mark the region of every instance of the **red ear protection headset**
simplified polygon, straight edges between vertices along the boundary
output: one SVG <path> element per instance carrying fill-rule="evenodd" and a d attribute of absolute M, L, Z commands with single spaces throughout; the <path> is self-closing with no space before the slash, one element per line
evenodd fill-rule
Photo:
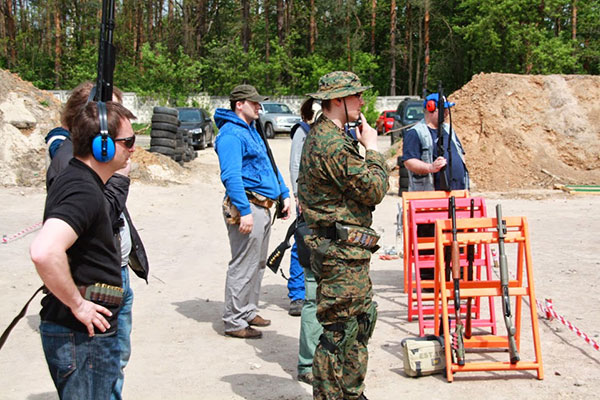
<path fill-rule="evenodd" d="M 427 101 L 426 106 L 427 112 L 428 110 L 431 114 L 432 113 L 436 110 L 437 106 L 437 105 L 435 100 L 429 100 L 430 101 Z"/>

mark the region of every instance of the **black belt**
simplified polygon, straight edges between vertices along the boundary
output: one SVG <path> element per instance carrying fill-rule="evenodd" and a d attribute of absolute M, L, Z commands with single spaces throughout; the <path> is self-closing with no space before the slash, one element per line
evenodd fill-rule
<path fill-rule="evenodd" d="M 333 240 L 337 240 L 338 238 L 337 232 L 335 226 L 331 226 L 327 227 L 319 227 L 313 230 L 314 234 L 318 236 Z"/>

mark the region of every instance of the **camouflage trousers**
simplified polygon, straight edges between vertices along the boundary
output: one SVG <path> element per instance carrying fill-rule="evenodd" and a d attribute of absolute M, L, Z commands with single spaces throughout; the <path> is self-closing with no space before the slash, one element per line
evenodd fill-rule
<path fill-rule="evenodd" d="M 371 283 L 368 275 L 369 259 L 351 260 L 329 259 L 323 259 L 323 271 L 317 291 L 317 317 L 324 329 L 316 349 L 313 364 L 313 398 L 323 400 L 355 400 L 363 393 L 368 360 L 367 343 L 372 334 L 377 316 L 376 309 L 372 301 Z"/>

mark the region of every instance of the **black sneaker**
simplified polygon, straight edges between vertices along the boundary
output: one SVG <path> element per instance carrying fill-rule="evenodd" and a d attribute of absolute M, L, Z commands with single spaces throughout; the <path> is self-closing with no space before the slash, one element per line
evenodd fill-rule
<path fill-rule="evenodd" d="M 294 300 L 290 303 L 290 307 L 288 313 L 292 316 L 301 316 L 301 312 L 303 307 L 304 301 L 305 300 L 299 299 L 295 300 Z"/>

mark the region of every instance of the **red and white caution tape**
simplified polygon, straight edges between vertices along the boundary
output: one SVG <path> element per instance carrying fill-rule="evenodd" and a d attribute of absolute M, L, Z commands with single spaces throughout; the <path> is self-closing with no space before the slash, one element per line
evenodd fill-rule
<path fill-rule="evenodd" d="M 4 245 L 10 242 L 21 238 L 28 234 L 37 230 L 41 228 L 43 222 L 39 222 L 18 232 L 14 234 L 10 235 L 3 235 L 1 241 Z"/>
<path fill-rule="evenodd" d="M 543 312 L 548 319 L 551 320 L 554 318 L 558 319 L 561 323 L 567 327 L 572 331 L 582 338 L 589 344 L 597 350 L 600 350 L 600 344 L 591 338 L 574 325 L 559 314 L 553 309 L 553 304 L 551 299 L 545 299 L 545 304 L 536 299 L 538 309 Z"/>

